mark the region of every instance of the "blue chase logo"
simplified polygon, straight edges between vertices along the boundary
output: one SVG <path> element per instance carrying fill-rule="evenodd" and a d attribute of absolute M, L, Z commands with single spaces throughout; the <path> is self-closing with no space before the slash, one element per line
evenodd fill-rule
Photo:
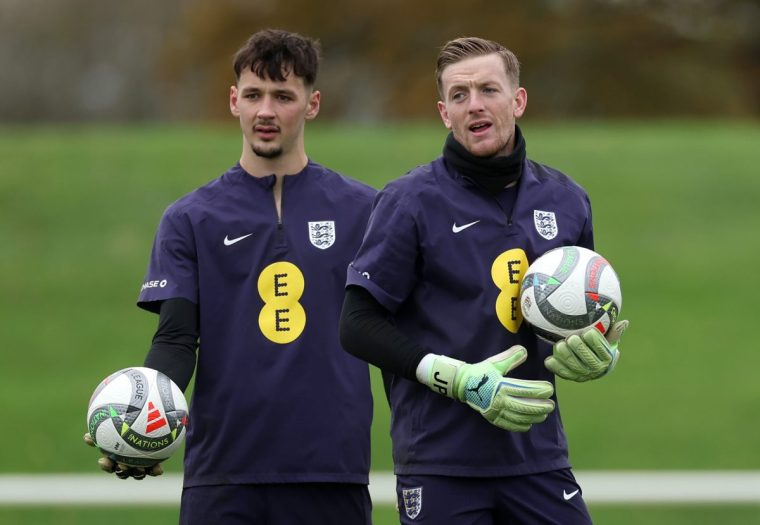
<path fill-rule="evenodd" d="M 413 520 L 420 514 L 422 506 L 422 487 L 416 487 L 418 488 L 407 489 L 403 489 L 402 492 L 404 507 L 407 516 Z"/>
<path fill-rule="evenodd" d="M 308 224 L 310 242 L 316 247 L 320 249 L 326 249 L 330 247 L 334 244 L 336 236 L 335 229 L 335 225 L 334 221 L 309 221 Z"/>
<path fill-rule="evenodd" d="M 534 221 L 535 227 L 540 236 L 548 240 L 554 239 L 558 233 L 558 228 L 555 213 L 541 210 L 534 210 Z"/>

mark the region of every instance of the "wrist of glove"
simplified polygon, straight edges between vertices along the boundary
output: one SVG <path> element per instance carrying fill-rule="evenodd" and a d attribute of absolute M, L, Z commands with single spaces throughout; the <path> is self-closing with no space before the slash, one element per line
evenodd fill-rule
<path fill-rule="evenodd" d="M 101 451 L 102 456 L 98 459 L 98 463 L 102 471 L 114 474 L 121 479 L 126 479 L 131 477 L 137 480 L 141 480 L 148 476 L 154 477 L 163 474 L 163 468 L 159 462 L 154 465 L 149 467 L 135 467 L 114 461 L 107 453 Z M 89 433 L 85 433 L 83 439 L 86 444 L 93 447 L 97 446 Z"/>
<path fill-rule="evenodd" d="M 470 364 L 444 356 L 436 356 L 432 364 L 426 384 L 435 392 L 464 402 L 477 411 L 492 424 L 505 430 L 523 432 L 528 431 L 532 425 L 544 421 L 554 408 L 554 403 L 550 398 L 554 391 L 552 384 L 545 381 L 524 380 L 506 377 L 507 373 L 527 359 L 527 350 L 520 346 L 514 346 L 480 363 Z"/>
<path fill-rule="evenodd" d="M 558 376 L 571 381 L 582 382 L 600 378 L 609 373 L 614 369 L 619 359 L 620 353 L 618 348 L 620 338 L 629 325 L 627 319 L 613 324 L 605 337 L 597 329 L 591 328 L 579 335 L 573 335 L 554 344 L 552 355 L 545 359 L 545 367 Z"/>

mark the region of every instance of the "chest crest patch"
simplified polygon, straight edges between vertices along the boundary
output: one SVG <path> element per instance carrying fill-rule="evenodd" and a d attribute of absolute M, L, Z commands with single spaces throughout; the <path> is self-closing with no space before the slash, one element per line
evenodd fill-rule
<path fill-rule="evenodd" d="M 555 238 L 558 233 L 558 228 L 555 213 L 553 212 L 538 210 L 534 210 L 534 222 L 536 230 L 544 239 L 550 240 Z"/>
<path fill-rule="evenodd" d="M 309 237 L 311 244 L 320 249 L 326 249 L 330 247 L 334 244 L 336 238 L 335 221 L 309 221 L 308 223 Z"/>

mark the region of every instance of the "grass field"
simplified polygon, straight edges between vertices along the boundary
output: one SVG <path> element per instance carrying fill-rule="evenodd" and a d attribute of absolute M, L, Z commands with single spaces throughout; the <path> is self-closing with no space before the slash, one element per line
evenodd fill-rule
<path fill-rule="evenodd" d="M 603 525 L 747 525 L 758 523 L 760 511 L 756 506 L 665 506 L 624 506 L 590 507 L 595 523 Z M 178 510 L 166 507 L 134 508 L 93 507 L 87 508 L 37 508 L 31 509 L 7 507 L 0 507 L 0 523 L 6 524 L 63 525 L 95 525 L 107 521 L 108 525 L 160 525 L 178 523 Z M 375 525 L 387 525 L 399 523 L 395 509 L 387 506 L 374 508 L 373 521 Z"/>
<path fill-rule="evenodd" d="M 755 371 L 760 367 L 760 354 L 753 336 L 753 294 L 760 284 L 757 197 L 760 193 L 760 125 L 753 123 L 691 122 L 546 124 L 524 123 L 529 157 L 564 170 L 588 190 L 593 201 L 597 248 L 610 260 L 623 280 L 624 316 L 632 322 L 623 342 L 621 364 L 611 377 L 589 384 L 559 383 L 558 390 L 573 463 L 577 469 L 760 469 L 760 424 L 756 417 L 760 403 Z M 87 399 L 99 380 L 114 369 L 141 363 L 157 320 L 134 306 L 157 222 L 164 208 L 181 195 L 221 173 L 239 157 L 240 139 L 233 123 L 223 127 L 0 127 L 0 343 L 2 350 L 0 472 L 92 472 L 94 454 L 80 443 Z M 444 135 L 437 123 L 375 127 L 312 126 L 307 132 L 307 145 L 313 159 L 377 187 L 439 154 Z M 748 523 L 748 512 L 758 519 L 758 507 L 599 507 L 593 511 L 599 523 Z M 81 516 L 98 514 L 91 509 L 0 509 L 0 523 L 90 523 Z M 390 470 L 388 412 L 379 395 L 373 432 L 373 469 Z M 170 509 L 157 508 L 142 514 L 141 523 L 154 512 L 165 517 L 156 524 L 175 521 Z M 167 463 L 169 470 L 181 468 L 178 456 Z M 379 508 L 377 524 L 389 522 Z"/>

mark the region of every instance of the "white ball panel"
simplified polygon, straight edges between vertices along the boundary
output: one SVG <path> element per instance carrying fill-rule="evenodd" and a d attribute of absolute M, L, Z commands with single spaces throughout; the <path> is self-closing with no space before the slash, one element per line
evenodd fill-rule
<path fill-rule="evenodd" d="M 600 278 L 599 291 L 600 294 L 611 298 L 617 304 L 618 309 L 622 309 L 622 296 L 620 284 L 618 277 L 612 268 L 609 265 L 602 273 Z"/>
<path fill-rule="evenodd" d="M 572 315 L 586 314 L 585 292 L 583 281 L 571 279 L 565 282 L 547 298 L 548 302 L 557 309 L 564 313 Z"/>

